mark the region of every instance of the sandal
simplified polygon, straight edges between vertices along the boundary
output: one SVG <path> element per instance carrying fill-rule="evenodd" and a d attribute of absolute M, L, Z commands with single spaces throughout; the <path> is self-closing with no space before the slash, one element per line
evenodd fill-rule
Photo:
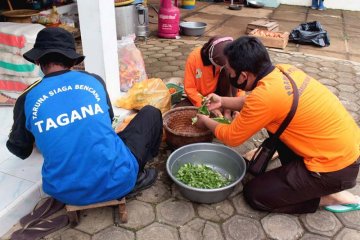
<path fill-rule="evenodd" d="M 46 197 L 48 198 L 41 199 L 35 206 L 32 212 L 26 215 L 20 219 L 20 225 L 23 227 L 37 219 L 41 218 L 45 218 L 57 212 L 63 208 L 64 208 L 65 204 L 62 203 L 51 197 Z M 45 200 L 45 201 L 42 200 L 46 199 Z M 41 206 L 38 205 L 42 204 L 41 205 Z"/>
<path fill-rule="evenodd" d="M 358 202 L 359 203 L 349 204 L 332 205 L 326 206 L 323 208 L 326 210 L 335 213 L 342 213 L 352 211 L 360 210 L 360 197 L 356 195 Z"/>
<path fill-rule="evenodd" d="M 54 232 L 59 230 L 64 227 L 68 225 L 69 221 L 69 219 L 67 215 L 61 215 L 50 220 L 41 218 L 39 219 L 35 219 L 27 224 L 24 228 L 16 231 L 11 235 L 11 239 L 14 240 L 38 240 Z"/>

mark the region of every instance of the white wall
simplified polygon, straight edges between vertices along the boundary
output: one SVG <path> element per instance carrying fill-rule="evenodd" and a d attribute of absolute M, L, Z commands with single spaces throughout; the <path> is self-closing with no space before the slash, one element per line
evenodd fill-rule
<path fill-rule="evenodd" d="M 103 78 L 106 83 L 108 92 L 110 96 L 111 100 L 115 100 L 120 94 L 119 67 L 117 49 L 117 41 L 116 30 L 115 13 L 114 0 L 77 0 L 79 15 L 83 52 L 86 57 L 84 62 L 85 64 L 85 70 L 92 73 L 95 73 Z"/>
<path fill-rule="evenodd" d="M 355 11 L 360 11 L 360 1 L 358 0 L 324 0 L 324 4 L 326 8 L 333 9 L 339 9 Z M 294 5 L 306 6 L 310 6 L 312 1 L 310 0 L 279 0 L 279 3 L 283 4 Z"/>

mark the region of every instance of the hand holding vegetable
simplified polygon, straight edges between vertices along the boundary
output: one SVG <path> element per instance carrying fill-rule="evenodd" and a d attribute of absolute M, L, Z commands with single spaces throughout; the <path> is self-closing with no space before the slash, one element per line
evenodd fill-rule
<path fill-rule="evenodd" d="M 219 95 L 212 93 L 210 94 L 205 98 L 209 99 L 208 103 L 207 104 L 208 109 L 211 111 L 215 110 L 216 109 L 220 109 L 222 106 L 221 97 Z"/>
<path fill-rule="evenodd" d="M 205 122 L 210 115 L 210 111 L 209 111 L 208 107 L 211 103 L 211 100 L 214 99 L 215 105 L 219 103 L 220 101 L 220 107 L 221 105 L 221 97 L 215 94 L 211 94 L 207 97 L 203 97 L 202 106 L 199 107 L 197 116 L 196 116 L 191 119 L 192 121 L 192 125 L 197 124 L 195 125 L 199 128 L 205 128 L 207 127 L 205 123 Z M 216 122 L 230 124 L 231 122 L 228 118 L 224 118 L 220 110 L 216 108 L 216 109 L 213 110 L 213 112 L 216 117 L 214 118 L 210 118 L 211 119 L 215 120 Z"/>

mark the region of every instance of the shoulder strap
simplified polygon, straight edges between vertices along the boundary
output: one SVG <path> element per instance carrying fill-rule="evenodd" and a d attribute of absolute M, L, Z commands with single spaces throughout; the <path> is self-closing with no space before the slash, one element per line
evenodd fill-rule
<path fill-rule="evenodd" d="M 291 108 L 288 114 L 278 129 L 273 136 L 274 137 L 277 139 L 282 133 L 286 128 L 291 121 L 294 116 L 297 109 L 299 98 L 299 94 L 298 89 L 295 82 L 289 74 L 284 71 L 280 69 L 279 69 L 289 80 L 292 86 L 293 90 L 293 100 Z"/>

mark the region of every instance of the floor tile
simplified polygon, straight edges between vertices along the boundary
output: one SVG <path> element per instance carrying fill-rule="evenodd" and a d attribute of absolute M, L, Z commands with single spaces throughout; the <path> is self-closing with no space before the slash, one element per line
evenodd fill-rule
<path fill-rule="evenodd" d="M 325 24 L 330 24 L 341 25 L 342 23 L 342 18 L 337 16 L 333 17 L 321 15 L 315 14 L 309 14 L 307 17 L 307 22 L 316 21 L 320 22 L 322 25 Z"/>
<path fill-rule="evenodd" d="M 224 4 L 224 7 L 219 8 L 219 6 L 213 5 L 209 5 L 209 6 L 202 9 L 199 11 L 208 14 L 212 14 L 223 15 L 225 14 L 239 16 L 247 17 L 251 17 L 255 16 L 258 18 L 267 18 L 271 15 L 273 10 L 271 9 L 266 9 L 264 8 L 260 9 L 250 8 L 246 8 L 246 11 L 235 11 L 229 10 Z"/>
<path fill-rule="evenodd" d="M 4 134 L 8 135 L 10 131 L 13 121 L 13 107 L 1 106 L 0 107 L 0 124 L 1 122 L 0 131 L 0 135 L 3 134 Z"/>
<path fill-rule="evenodd" d="M 306 18 L 306 14 L 304 13 L 299 13 L 284 11 L 277 11 L 273 13 L 272 18 L 272 19 L 279 20 L 292 21 L 301 22 L 305 22 Z"/>
<path fill-rule="evenodd" d="M 0 164 L 0 171 L 16 177 L 24 179 L 35 183 L 36 182 L 41 181 L 41 169 L 43 161 L 43 158 L 41 154 L 35 149 L 34 149 L 32 154 L 31 154 L 29 158 L 22 160 L 16 156 L 12 156 L 7 159 Z"/>
<path fill-rule="evenodd" d="M 13 154 L 9 152 L 6 146 L 6 142 L 8 138 L 8 135 L 0 134 L 0 164 L 1 164 L 6 160 L 12 156 L 13 156 Z"/>
<path fill-rule="evenodd" d="M 34 184 L 35 183 L 22 179 L 18 178 L 2 172 L 0 172 L 0 181 L 1 185 L 0 192 L 0 212 L 4 209 L 9 205 L 22 194 L 26 191 L 30 189 Z"/>

